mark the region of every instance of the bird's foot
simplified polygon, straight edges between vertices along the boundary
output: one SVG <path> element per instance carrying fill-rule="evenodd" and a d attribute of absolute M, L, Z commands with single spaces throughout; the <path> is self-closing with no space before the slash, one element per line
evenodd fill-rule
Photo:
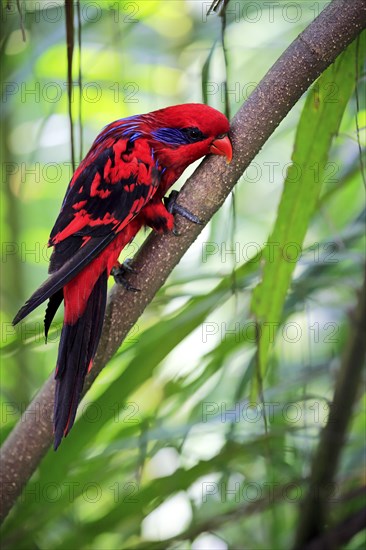
<path fill-rule="evenodd" d="M 182 206 L 176 202 L 179 195 L 179 191 L 173 190 L 168 197 L 164 197 L 164 202 L 165 206 L 169 213 L 174 214 L 178 214 L 195 224 L 203 225 L 203 223 L 198 217 Z M 179 232 L 174 227 L 173 232 L 174 235 L 179 236 Z"/>
<path fill-rule="evenodd" d="M 116 284 L 123 285 L 126 290 L 134 292 L 140 292 L 140 289 L 134 287 L 127 281 L 126 276 L 128 273 L 132 273 L 136 274 L 137 272 L 131 265 L 131 259 L 126 259 L 123 264 L 118 264 L 112 268 L 111 273 L 114 279 Z"/>

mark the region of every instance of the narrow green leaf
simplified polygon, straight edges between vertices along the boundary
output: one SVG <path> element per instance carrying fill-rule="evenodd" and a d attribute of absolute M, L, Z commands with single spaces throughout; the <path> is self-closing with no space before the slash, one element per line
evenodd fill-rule
<path fill-rule="evenodd" d="M 355 88 L 356 74 L 355 54 L 356 48 L 354 42 L 323 74 L 314 85 L 309 93 L 298 125 L 291 165 L 288 170 L 274 228 L 263 253 L 264 263 L 262 279 L 253 292 L 251 306 L 258 324 L 257 377 L 252 386 L 254 394 L 258 389 L 257 384 L 265 373 L 268 362 L 270 348 L 280 321 L 285 299 L 290 286 L 293 272 L 300 257 L 305 236 L 310 222 L 315 210 L 324 179 L 324 171 L 333 137 L 337 132 L 346 106 Z"/>

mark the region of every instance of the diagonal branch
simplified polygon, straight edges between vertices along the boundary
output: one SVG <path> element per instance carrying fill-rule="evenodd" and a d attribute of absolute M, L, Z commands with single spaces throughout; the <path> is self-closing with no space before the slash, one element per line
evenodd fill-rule
<path fill-rule="evenodd" d="M 345 536 L 349 532 L 350 536 L 358 532 L 356 528 L 360 525 L 364 526 L 365 514 L 361 512 L 355 516 L 356 522 L 348 518 L 323 535 L 324 526 L 327 522 L 329 503 L 342 450 L 346 439 L 347 429 L 351 420 L 353 408 L 362 379 L 366 346 L 365 336 L 366 328 L 366 270 L 363 286 L 359 293 L 356 307 L 351 315 L 348 341 L 336 382 L 334 396 L 330 409 L 327 423 L 321 434 L 319 444 L 312 460 L 311 473 L 307 495 L 300 507 L 300 518 L 294 548 L 306 550 L 325 548 L 339 548 L 341 544 L 341 533 Z M 347 542 L 347 538 L 342 542 Z"/>
<path fill-rule="evenodd" d="M 331 530 L 326 532 L 302 547 L 302 550 L 319 550 L 330 549 L 335 550 L 338 548 L 342 548 L 347 543 L 356 535 L 364 529 L 366 522 L 366 509 L 364 508 L 352 514 L 338 524 Z"/>
<path fill-rule="evenodd" d="M 239 178 L 273 132 L 313 81 L 317 78 L 356 37 L 366 25 L 366 0 L 334 0 L 324 10 L 289 47 L 269 71 L 259 85 L 233 119 L 231 135 L 234 149 L 234 159 L 228 168 L 221 158 L 206 158 L 184 186 L 180 196 L 180 203 L 207 222 L 221 206 Z M 138 273 L 131 280 L 132 285 L 142 288 L 143 292 L 131 294 L 119 287 L 114 287 L 111 292 L 102 336 L 94 366 L 86 382 L 85 391 L 89 388 L 99 373 L 119 347 L 122 341 L 188 248 L 196 239 L 202 228 L 179 218 L 179 228 L 182 234 L 179 239 L 171 235 L 150 235 L 137 255 L 135 262 Z M 2 469 L 1 473 L 2 499 L 1 518 L 5 518 L 51 444 L 54 379 L 50 377 L 11 433 L 1 449 Z"/>

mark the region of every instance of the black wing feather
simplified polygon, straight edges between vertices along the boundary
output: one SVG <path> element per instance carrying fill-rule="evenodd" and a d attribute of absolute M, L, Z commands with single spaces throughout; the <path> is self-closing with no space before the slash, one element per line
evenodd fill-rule
<path fill-rule="evenodd" d="M 148 202 L 155 192 L 160 182 L 161 174 L 153 162 L 151 166 L 144 164 L 143 172 L 147 181 L 139 181 L 139 173 L 132 174 L 133 167 L 136 163 L 122 161 L 124 177 L 119 181 L 112 183 L 105 182 L 104 171 L 106 162 L 111 158 L 110 167 L 114 166 L 116 153 L 113 147 L 103 149 L 96 157 L 96 150 L 90 153 L 93 157 L 93 162 L 88 164 L 89 154 L 85 160 L 86 166 L 76 173 L 67 191 L 61 211 L 50 236 L 50 244 L 55 247 L 51 258 L 50 269 L 51 275 L 27 301 L 14 318 L 13 322 L 14 326 L 43 302 L 59 291 L 102 251 L 115 237 L 118 230 L 125 225 L 128 219 L 137 215 L 142 206 L 134 210 L 134 204 L 143 199 L 144 203 Z M 92 226 L 87 224 L 81 230 L 59 242 L 53 242 L 56 238 L 74 219 L 76 212 L 74 206 L 82 201 L 86 201 L 85 208 L 87 212 L 97 224 Z M 94 177 L 98 173 L 101 178 L 99 189 L 103 191 L 110 191 L 109 197 L 92 196 L 91 188 Z M 113 215 L 113 223 L 103 223 L 103 217 L 107 214 Z M 151 154 L 149 145 L 145 143 L 144 154 Z M 132 146 L 126 140 L 126 151 Z M 89 241 L 85 242 L 82 237 L 91 237 Z"/>
<path fill-rule="evenodd" d="M 18 312 L 13 321 L 14 326 L 43 302 L 59 291 L 102 251 L 115 237 L 115 233 L 111 233 L 103 238 L 95 238 L 86 243 L 82 248 L 61 267 L 50 276 L 34 293 L 27 301 L 23 307 Z"/>
<path fill-rule="evenodd" d="M 46 309 L 44 321 L 45 339 L 47 344 L 48 333 L 53 319 L 56 313 L 64 298 L 62 289 L 53 294 L 50 298 Z"/>

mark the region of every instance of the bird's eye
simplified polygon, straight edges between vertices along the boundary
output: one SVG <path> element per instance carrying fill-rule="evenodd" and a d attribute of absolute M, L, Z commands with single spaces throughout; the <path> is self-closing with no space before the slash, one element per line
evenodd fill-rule
<path fill-rule="evenodd" d="M 196 127 L 187 127 L 189 128 L 184 128 L 183 130 L 187 138 L 191 143 L 205 139 L 207 137 Z"/>
<path fill-rule="evenodd" d="M 201 132 L 196 128 L 190 128 L 188 132 L 189 137 L 196 139 L 200 137 Z"/>
<path fill-rule="evenodd" d="M 168 144 L 175 146 L 192 144 L 207 139 L 208 136 L 204 135 L 200 129 L 196 127 L 188 127 L 184 128 L 159 128 L 152 131 L 152 136 L 157 140 L 163 143 Z"/>

